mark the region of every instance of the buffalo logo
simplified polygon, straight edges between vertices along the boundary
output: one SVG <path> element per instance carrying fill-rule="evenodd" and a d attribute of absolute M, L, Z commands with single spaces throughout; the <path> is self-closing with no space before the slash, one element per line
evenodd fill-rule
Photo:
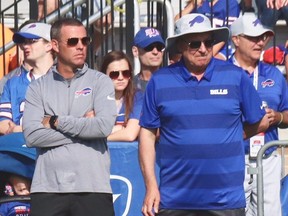
<path fill-rule="evenodd" d="M 148 37 L 151 38 L 159 35 L 159 34 L 158 30 L 151 28 L 147 29 L 145 31 L 146 36 L 150 36 Z"/>
<path fill-rule="evenodd" d="M 36 24 L 32 24 L 27 28 L 35 28 L 36 26 Z"/>
<path fill-rule="evenodd" d="M 270 87 L 274 86 L 275 82 L 275 81 L 271 79 L 266 79 L 268 80 L 263 81 L 261 84 L 263 88 L 268 87 L 266 86 Z"/>
<path fill-rule="evenodd" d="M 255 28 L 259 23 L 261 26 L 261 23 L 259 19 L 257 19 L 252 22 Z"/>
<path fill-rule="evenodd" d="M 81 90 L 75 92 L 75 97 L 77 98 L 81 96 L 86 96 L 90 94 L 91 94 L 92 90 L 90 87 L 86 87 L 88 88 L 85 88 Z"/>
<path fill-rule="evenodd" d="M 110 175 L 111 187 L 112 185 L 113 193 L 113 201 L 115 209 L 119 210 L 121 216 L 127 216 L 129 212 L 131 204 L 132 198 L 132 185 L 130 181 L 126 178 L 122 176 L 116 175 Z"/>
<path fill-rule="evenodd" d="M 191 28 L 195 23 L 202 23 L 204 20 L 205 19 L 201 16 L 197 16 L 189 22 Z"/>

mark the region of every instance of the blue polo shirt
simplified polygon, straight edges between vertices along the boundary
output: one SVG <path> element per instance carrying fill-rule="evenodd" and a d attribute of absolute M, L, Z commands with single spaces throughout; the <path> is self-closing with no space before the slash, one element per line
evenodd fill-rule
<path fill-rule="evenodd" d="M 142 115 L 140 119 L 140 125 L 145 128 L 160 128 L 160 137 L 157 152 L 157 158 L 160 168 L 160 180 L 161 208 L 172 209 L 209 209 L 220 210 L 240 208 L 245 208 L 245 198 L 243 186 L 244 178 L 244 156 L 242 116 L 251 124 L 258 122 L 264 116 L 265 111 L 261 109 L 261 101 L 255 89 L 242 69 L 224 61 L 212 59 L 205 72 L 203 78 L 199 81 L 189 73 L 182 60 L 177 63 L 161 69 L 154 73 L 147 86 L 143 104 Z"/>
<path fill-rule="evenodd" d="M 276 111 L 281 112 L 288 110 L 288 104 L 287 85 L 284 77 L 280 71 L 274 66 L 259 61 L 258 66 L 258 82 L 257 91 L 262 101 L 267 101 L 268 107 Z M 277 125 L 269 127 L 265 134 L 265 143 L 272 141 L 278 140 L 278 132 Z M 245 141 L 245 153 L 249 155 L 249 147 L 250 139 Z M 252 84 L 254 79 L 254 73 L 250 74 L 248 72 L 244 72 L 249 78 Z M 269 154 L 278 147 L 273 147 L 269 149 L 264 153 Z M 229 62 L 233 62 L 232 57 Z"/>

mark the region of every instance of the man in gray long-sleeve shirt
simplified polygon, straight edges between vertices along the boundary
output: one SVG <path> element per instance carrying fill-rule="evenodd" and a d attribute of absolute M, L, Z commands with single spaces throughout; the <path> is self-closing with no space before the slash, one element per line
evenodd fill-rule
<path fill-rule="evenodd" d="M 33 216 L 52 216 L 56 215 L 83 216 L 91 215 L 102 216 L 114 215 L 112 196 L 112 191 L 110 185 L 110 159 L 106 137 L 111 133 L 116 117 L 116 108 L 114 90 L 111 80 L 104 74 L 88 68 L 85 63 L 87 47 L 90 41 L 85 28 L 77 19 L 68 18 L 56 21 L 52 26 L 51 31 L 52 46 L 57 56 L 57 64 L 44 76 L 32 83 L 27 91 L 25 109 L 23 120 L 24 135 L 28 146 L 37 148 L 38 156 L 31 191 L 31 212 Z"/>

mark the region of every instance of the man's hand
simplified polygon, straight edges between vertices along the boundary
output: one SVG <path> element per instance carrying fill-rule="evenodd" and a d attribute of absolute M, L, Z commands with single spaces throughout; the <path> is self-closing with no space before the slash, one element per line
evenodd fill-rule
<path fill-rule="evenodd" d="M 160 198 L 160 194 L 157 185 L 155 187 L 148 189 L 147 187 L 147 190 L 144 201 L 142 208 L 142 212 L 144 216 L 154 216 L 154 213 L 158 213 L 159 209 Z"/>
<path fill-rule="evenodd" d="M 92 111 L 88 111 L 84 116 L 86 118 L 91 118 L 95 117 L 95 113 L 94 110 L 90 110 Z"/>
<path fill-rule="evenodd" d="M 51 116 L 44 116 L 43 120 L 42 121 L 43 126 L 46 128 L 51 128 L 50 125 L 49 121 L 50 121 Z"/>
<path fill-rule="evenodd" d="M 268 8 L 274 9 L 274 1 L 275 3 L 275 8 L 278 10 L 283 7 L 288 5 L 288 0 L 267 0 L 267 1 L 266 3 Z"/>
<path fill-rule="evenodd" d="M 22 126 L 18 125 L 16 125 L 13 121 L 9 120 L 4 120 L 0 122 L 0 135 L 5 135 L 15 132 L 22 132 Z"/>

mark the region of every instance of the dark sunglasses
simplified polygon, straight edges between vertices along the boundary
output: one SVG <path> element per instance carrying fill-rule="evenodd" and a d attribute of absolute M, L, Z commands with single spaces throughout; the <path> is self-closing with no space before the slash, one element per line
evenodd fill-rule
<path fill-rule="evenodd" d="M 78 38 L 69 38 L 67 41 L 67 45 L 70 46 L 76 46 L 78 43 L 80 39 L 81 41 L 81 43 L 85 46 L 89 45 L 91 41 L 90 37 L 86 36 L 88 37 Z"/>
<path fill-rule="evenodd" d="M 124 78 L 127 79 L 131 77 L 131 75 L 132 75 L 130 70 L 124 70 L 122 71 L 113 71 L 109 73 L 109 77 L 112 79 L 116 79 L 120 76 L 120 72 Z"/>
<path fill-rule="evenodd" d="M 215 41 L 212 39 L 208 39 L 210 40 L 200 41 L 192 41 L 188 43 L 189 48 L 194 49 L 199 49 L 202 43 L 204 43 L 205 47 L 207 48 L 211 48 L 214 44 Z"/>
<path fill-rule="evenodd" d="M 165 47 L 163 44 L 159 43 L 153 43 L 147 46 L 148 47 L 142 48 L 147 52 L 149 52 L 152 51 L 155 47 L 159 53 L 160 52 L 164 51 Z"/>
<path fill-rule="evenodd" d="M 249 40 L 250 41 L 254 42 L 258 42 L 262 40 L 263 41 L 267 41 L 265 40 L 269 37 L 268 36 L 267 34 L 261 34 L 263 35 L 252 37 L 254 36 L 240 35 L 238 36 L 243 37 Z"/>
<path fill-rule="evenodd" d="M 42 38 L 36 39 L 31 39 L 23 38 L 23 40 L 17 44 L 25 45 L 23 44 L 27 45 L 30 45 L 36 43 L 37 42 Z"/>

